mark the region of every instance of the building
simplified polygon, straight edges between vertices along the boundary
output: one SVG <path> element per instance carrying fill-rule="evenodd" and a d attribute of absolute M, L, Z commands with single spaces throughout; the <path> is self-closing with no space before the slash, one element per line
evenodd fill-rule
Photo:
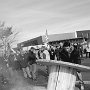
<path fill-rule="evenodd" d="M 51 44 L 57 44 L 64 41 L 68 40 L 71 41 L 75 41 L 80 40 L 83 38 L 81 37 L 76 38 L 78 37 L 76 37 L 75 32 L 70 32 L 72 33 L 66 33 L 58 34 L 54 34 L 48 35 L 48 43 Z M 44 35 L 42 36 L 40 36 L 26 41 L 22 42 L 17 45 L 19 47 L 25 47 L 38 45 L 42 45 L 46 42 L 46 38 L 45 37 L 47 36 Z"/>
<path fill-rule="evenodd" d="M 80 37 L 90 39 L 90 30 L 83 30 L 81 31 L 76 31 L 77 35 L 77 37 Z"/>

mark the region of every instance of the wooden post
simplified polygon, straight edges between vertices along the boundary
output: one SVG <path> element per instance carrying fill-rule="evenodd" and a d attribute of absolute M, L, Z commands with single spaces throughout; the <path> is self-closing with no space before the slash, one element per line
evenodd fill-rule
<path fill-rule="evenodd" d="M 82 65 L 74 64 L 66 62 L 61 61 L 57 61 L 43 60 L 39 60 L 36 62 L 44 65 L 49 65 L 49 77 L 48 81 L 47 90 L 74 90 L 75 86 L 77 71 L 77 69 L 81 71 L 90 71 L 90 67 L 87 67 Z"/>
<path fill-rule="evenodd" d="M 49 78 L 48 83 L 47 90 L 74 90 L 74 88 L 76 80 L 76 70 L 75 70 L 71 68 L 67 68 L 59 66 L 55 67 L 56 66 L 51 66 Z"/>

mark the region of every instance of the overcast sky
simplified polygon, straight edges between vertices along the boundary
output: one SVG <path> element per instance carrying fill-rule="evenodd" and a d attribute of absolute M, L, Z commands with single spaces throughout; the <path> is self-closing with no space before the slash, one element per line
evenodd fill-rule
<path fill-rule="evenodd" d="M 0 21 L 5 21 L 7 25 L 12 25 L 15 30 L 20 31 L 19 37 L 19 41 L 21 42 L 26 40 L 32 38 L 45 34 L 45 31 L 47 28 L 48 34 L 52 34 L 63 33 L 72 32 L 76 30 L 85 30 L 89 29 L 90 31 L 90 0 L 0 0 Z"/>

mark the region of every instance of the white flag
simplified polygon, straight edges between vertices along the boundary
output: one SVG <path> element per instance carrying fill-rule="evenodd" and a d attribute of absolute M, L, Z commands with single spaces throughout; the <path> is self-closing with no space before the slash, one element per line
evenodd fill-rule
<path fill-rule="evenodd" d="M 87 33 L 87 38 L 89 38 L 89 33 Z"/>
<path fill-rule="evenodd" d="M 45 37 L 46 41 L 45 39 L 46 43 L 48 43 L 49 39 L 48 38 L 47 28 L 46 30 Z"/>

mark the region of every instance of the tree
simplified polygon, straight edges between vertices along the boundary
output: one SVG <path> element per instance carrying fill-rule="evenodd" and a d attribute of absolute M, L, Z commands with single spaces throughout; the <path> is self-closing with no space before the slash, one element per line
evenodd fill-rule
<path fill-rule="evenodd" d="M 12 26 L 5 26 L 5 23 L 3 22 L 1 23 L 0 24 L 0 48 L 3 48 L 4 54 L 6 56 L 11 48 L 13 43 L 16 41 L 15 39 L 18 33 L 18 32 L 13 31 Z"/>

